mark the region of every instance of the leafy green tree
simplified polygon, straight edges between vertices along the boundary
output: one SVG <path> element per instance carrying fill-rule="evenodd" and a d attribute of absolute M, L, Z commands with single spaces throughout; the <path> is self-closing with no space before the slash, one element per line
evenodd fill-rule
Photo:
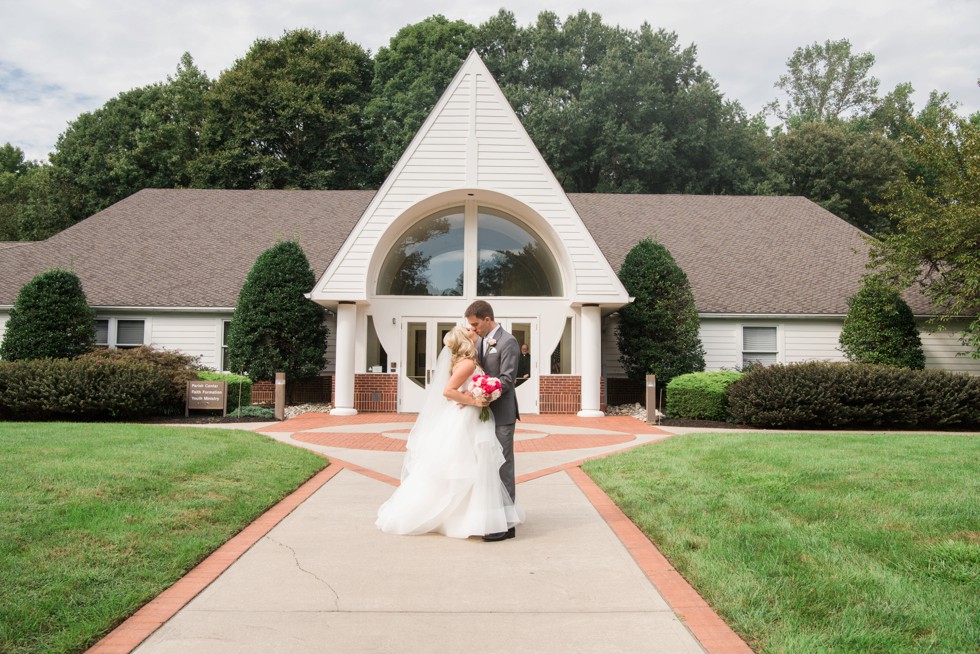
<path fill-rule="evenodd" d="M 374 164 L 372 178 L 379 185 L 409 144 L 475 44 L 476 28 L 462 20 L 450 21 L 439 14 L 403 28 L 389 41 L 389 46 L 380 48 L 374 58 L 374 73 L 370 103 L 366 106 L 365 114 L 369 127 L 369 139 Z"/>
<path fill-rule="evenodd" d="M 788 97 L 784 105 L 775 99 L 767 108 L 788 125 L 803 122 L 826 122 L 840 119 L 851 113 L 867 113 L 877 105 L 878 80 L 868 74 L 876 61 L 872 53 L 852 54 L 850 40 L 844 39 L 838 41 L 828 40 L 822 44 L 815 42 L 805 47 L 797 48 L 787 62 L 788 72 L 780 77 L 775 86 L 785 92 Z"/>
<path fill-rule="evenodd" d="M 288 380 L 314 378 L 323 369 L 327 332 L 324 323 L 324 309 L 305 297 L 315 284 L 315 276 L 301 247 L 296 242 L 282 241 L 260 254 L 243 284 L 229 330 L 228 355 L 231 371 L 246 374 L 255 381 L 274 379 L 276 372 L 285 372 Z"/>
<path fill-rule="evenodd" d="M 902 173 L 905 163 L 901 148 L 895 143 L 876 133 L 856 130 L 842 123 L 811 122 L 802 124 L 786 133 L 776 135 L 774 142 L 775 153 L 771 161 L 772 169 L 781 176 L 781 184 L 775 188 L 781 193 L 804 196 L 866 232 L 875 233 L 889 226 L 887 219 L 872 209 L 870 204 L 879 202 L 888 188 Z"/>
<path fill-rule="evenodd" d="M 752 192 L 766 173 L 762 165 L 765 144 L 763 123 L 748 119 L 740 105 L 725 101 L 713 79 L 698 65 L 694 45 L 681 50 L 675 34 L 642 25 L 638 32 L 605 25 L 599 14 L 580 12 L 561 22 L 553 12 L 542 12 L 533 26 L 518 28 L 512 14 L 503 11 L 480 27 L 479 50 L 535 143 L 567 192 L 684 192 L 697 193 Z"/>
<path fill-rule="evenodd" d="M 95 336 L 94 313 L 87 303 L 81 282 L 75 273 L 64 270 L 54 269 L 37 275 L 22 288 L 10 313 L 3 340 L 0 344 L 0 358 L 8 361 L 50 358 L 73 358 L 93 349 Z"/>
<path fill-rule="evenodd" d="M 28 190 L 28 179 L 31 173 L 38 165 L 34 162 L 25 160 L 23 151 L 7 142 L 0 150 L 0 241 L 14 241 L 20 239 L 19 217 L 23 206 L 26 201 Z"/>
<path fill-rule="evenodd" d="M 963 334 L 963 342 L 972 349 L 973 358 L 980 357 L 980 219 L 980 124 L 958 117 L 949 107 L 938 110 L 934 125 L 917 121 L 917 135 L 904 138 L 906 150 L 920 174 L 904 173 L 900 182 L 891 188 L 877 209 L 896 224 L 894 231 L 880 235 L 871 245 L 871 263 L 886 279 L 900 287 L 916 285 L 931 299 L 938 314 L 936 322 L 941 328 L 954 318 L 968 317 L 969 323 Z"/>
<path fill-rule="evenodd" d="M 911 309 L 897 290 L 875 277 L 869 276 L 859 291 L 848 300 L 848 310 L 839 339 L 840 346 L 848 360 L 856 362 L 898 366 L 913 369 L 924 369 L 925 358 L 918 329 Z"/>
<path fill-rule="evenodd" d="M 257 39 L 247 54 L 219 77 L 207 97 L 207 115 L 201 137 L 202 156 L 194 163 L 195 185 L 231 189 L 346 189 L 363 187 L 369 160 L 364 136 L 363 112 L 370 96 L 372 65 L 368 54 L 361 46 L 347 42 L 342 34 L 324 36 L 313 30 L 301 29 L 285 33 L 280 39 Z"/>
<path fill-rule="evenodd" d="M 635 381 L 644 381 L 647 374 L 655 374 L 659 384 L 665 385 L 676 376 L 705 370 L 704 349 L 699 336 L 699 319 L 690 285 L 687 277 L 664 246 L 650 239 L 644 239 L 627 254 L 618 275 L 629 294 L 635 298 L 634 302 L 620 309 L 617 339 L 621 361 L 628 377 Z"/>

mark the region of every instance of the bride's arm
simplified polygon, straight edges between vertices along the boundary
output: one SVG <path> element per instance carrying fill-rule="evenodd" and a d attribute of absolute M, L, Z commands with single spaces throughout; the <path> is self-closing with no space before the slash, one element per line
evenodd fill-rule
<path fill-rule="evenodd" d="M 469 359 L 462 359 L 455 366 L 443 392 L 445 398 L 463 405 L 478 406 L 484 405 L 471 395 L 458 390 L 473 373 L 475 369 L 475 363 Z"/>

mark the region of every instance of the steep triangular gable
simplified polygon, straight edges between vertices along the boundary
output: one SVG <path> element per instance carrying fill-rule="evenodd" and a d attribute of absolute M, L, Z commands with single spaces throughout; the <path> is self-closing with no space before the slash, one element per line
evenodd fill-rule
<path fill-rule="evenodd" d="M 372 256 L 390 225 L 410 207 L 440 193 L 465 189 L 483 189 L 506 195 L 533 209 L 555 232 L 566 251 L 561 258 L 569 263 L 571 286 L 564 293 L 577 302 L 626 303 L 629 297 L 480 57 L 472 51 L 312 291 L 311 298 L 321 302 L 362 301 L 368 298 L 368 275 Z"/>

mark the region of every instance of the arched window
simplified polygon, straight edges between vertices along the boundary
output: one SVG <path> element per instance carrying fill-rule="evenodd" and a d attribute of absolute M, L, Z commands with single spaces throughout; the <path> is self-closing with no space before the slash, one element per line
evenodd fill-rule
<path fill-rule="evenodd" d="M 503 213 L 480 207 L 478 218 L 478 263 L 477 296 L 561 296 L 561 280 L 558 267 L 551 253 L 536 235 L 516 219 Z"/>
<path fill-rule="evenodd" d="M 381 269 L 378 282 L 378 294 L 389 295 L 458 296 L 463 294 L 464 248 L 464 213 L 461 207 L 432 215 L 413 225 L 389 253 Z"/>
<path fill-rule="evenodd" d="M 380 269 L 376 291 L 380 295 L 461 296 L 468 292 L 480 297 L 503 296 L 530 297 L 561 296 L 563 292 L 559 267 L 547 246 L 527 225 L 507 213 L 484 207 L 478 207 L 467 212 L 462 206 L 427 216 L 406 231 L 388 253 Z M 467 232 L 475 232 L 476 254 L 468 257 L 464 246 Z"/>

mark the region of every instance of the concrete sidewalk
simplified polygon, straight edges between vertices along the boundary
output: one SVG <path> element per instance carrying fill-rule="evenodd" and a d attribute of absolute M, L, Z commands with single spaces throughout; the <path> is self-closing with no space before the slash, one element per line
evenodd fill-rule
<path fill-rule="evenodd" d="M 367 414 L 344 418 L 309 414 L 284 423 L 257 425 L 257 432 L 328 455 L 333 464 L 283 507 L 246 530 L 254 533 L 216 554 L 96 646 L 92 652 L 186 653 L 259 652 L 662 652 L 679 653 L 750 651 L 577 467 L 584 460 L 671 436 L 631 418 L 580 419 L 573 416 L 530 416 L 517 425 L 518 497 L 528 514 L 515 539 L 495 544 L 433 535 L 404 537 L 382 534 L 372 525 L 378 508 L 394 489 L 412 416 Z"/>

